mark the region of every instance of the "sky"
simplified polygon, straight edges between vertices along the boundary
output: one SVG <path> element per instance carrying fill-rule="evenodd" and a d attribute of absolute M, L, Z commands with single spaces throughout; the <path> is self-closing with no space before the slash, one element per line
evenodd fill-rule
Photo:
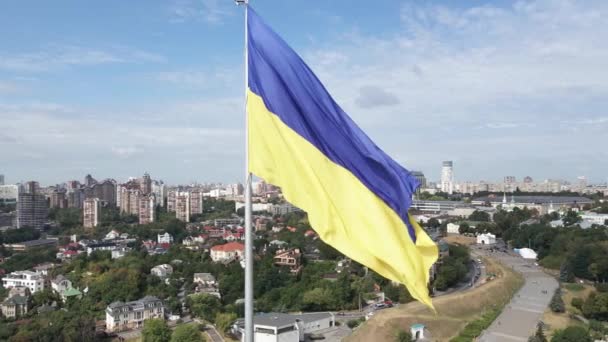
<path fill-rule="evenodd" d="M 585 174 L 592 182 L 605 182 L 608 177 L 608 6 L 607 0 L 447 1 L 250 0 L 253 7 L 308 63 L 336 100 L 381 148 L 409 170 L 422 170 L 431 181 L 439 178 L 442 160 L 453 160 L 455 180 L 500 180 L 505 176 L 572 179 Z M 212 181 L 231 183 L 244 179 L 243 48 L 243 9 L 229 0 L 109 0 L 104 2 L 11 0 L 0 3 L 0 172 L 10 182 L 37 180 L 46 185 L 82 178 L 88 173 L 99 179 L 114 178 L 120 181 L 147 173 L 170 184 Z"/>

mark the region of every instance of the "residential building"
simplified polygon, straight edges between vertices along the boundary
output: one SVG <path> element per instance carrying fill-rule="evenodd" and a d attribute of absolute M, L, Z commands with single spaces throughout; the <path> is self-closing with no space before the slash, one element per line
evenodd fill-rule
<path fill-rule="evenodd" d="M 84 189 L 85 198 L 88 199 L 93 198 L 97 198 L 107 205 L 113 206 L 117 204 L 117 185 L 115 180 L 111 179 L 107 179 L 101 182 L 96 182 L 89 186 Z"/>
<path fill-rule="evenodd" d="M 171 265 L 167 264 L 161 264 L 151 268 L 151 274 L 156 276 L 160 278 L 166 278 L 170 276 L 173 272 L 173 269 Z"/>
<path fill-rule="evenodd" d="M 84 182 L 84 186 L 86 187 L 90 187 L 96 184 L 97 184 L 97 180 L 96 180 L 89 174 L 88 173 L 85 177 Z"/>
<path fill-rule="evenodd" d="M 62 275 L 58 275 L 58 276 L 51 280 L 51 286 L 52 290 L 58 294 L 62 294 L 65 291 L 71 288 L 72 288 L 72 282 L 64 276 Z"/>
<path fill-rule="evenodd" d="M 301 269 L 301 254 L 300 249 L 296 248 L 294 249 L 290 249 L 284 250 L 282 249 L 277 251 L 273 259 L 274 265 L 281 266 L 286 266 L 290 268 L 290 273 L 298 273 Z"/>
<path fill-rule="evenodd" d="M 120 232 L 116 231 L 114 229 L 107 233 L 103 239 L 104 240 L 111 240 L 118 239 L 120 236 Z"/>
<path fill-rule="evenodd" d="M 419 171 L 410 171 L 411 175 L 418 181 L 419 185 L 418 190 L 416 191 L 420 191 L 420 189 L 423 189 L 427 187 L 427 183 L 426 178 L 423 172 Z"/>
<path fill-rule="evenodd" d="M 186 222 L 190 222 L 191 210 L 191 194 L 188 192 L 177 192 L 175 195 L 175 206 L 176 218 L 181 221 Z"/>
<path fill-rule="evenodd" d="M 15 185 L 0 185 L 0 203 L 7 204 L 13 204 L 17 203 L 18 196 L 19 192 L 19 186 Z"/>
<path fill-rule="evenodd" d="M 109 332 L 114 332 L 132 329 L 142 328 L 145 320 L 155 318 L 164 319 L 164 309 L 162 301 L 156 297 L 152 296 L 147 296 L 139 300 L 125 303 L 120 301 L 111 303 L 106 309 L 106 330 Z"/>
<path fill-rule="evenodd" d="M 155 196 L 156 206 L 165 207 L 165 199 L 167 196 L 166 185 L 161 181 L 153 181 L 152 184 L 152 192 Z"/>
<path fill-rule="evenodd" d="M 37 229 L 42 229 L 48 220 L 48 204 L 44 194 L 39 193 L 38 182 L 27 182 L 25 188 L 25 192 L 20 192 L 18 195 L 17 208 L 17 228 L 29 227 Z"/>
<path fill-rule="evenodd" d="M 216 278 L 210 273 L 194 273 L 193 278 L 193 282 L 195 283 L 202 284 L 208 286 L 216 286 L 217 284 Z"/>
<path fill-rule="evenodd" d="M 143 178 L 142 176 L 140 187 L 142 194 L 147 195 L 151 194 L 152 192 L 152 181 L 150 176 L 148 173 L 144 173 Z"/>
<path fill-rule="evenodd" d="M 174 212 L 177 210 L 175 209 L 176 203 L 176 191 L 169 191 L 167 195 L 167 211 L 170 212 Z"/>
<path fill-rule="evenodd" d="M 67 208 L 68 206 L 68 202 L 66 194 L 66 191 L 63 189 L 56 189 L 51 193 L 50 200 L 50 207 L 53 208 Z"/>
<path fill-rule="evenodd" d="M 4 185 L 5 179 L 4 175 L 2 174 L 0 174 L 0 186 Z"/>
<path fill-rule="evenodd" d="M 169 243 L 167 244 L 173 243 L 174 239 L 173 238 L 169 233 L 165 232 L 164 234 L 158 234 L 157 236 L 157 240 L 158 244 Z"/>
<path fill-rule="evenodd" d="M 452 195 L 454 188 L 453 161 L 445 161 L 442 163 L 441 180 L 441 191 Z"/>
<path fill-rule="evenodd" d="M 100 222 L 101 208 L 101 201 L 97 198 L 91 198 L 85 200 L 83 206 L 83 224 L 84 228 L 93 228 L 98 226 Z"/>
<path fill-rule="evenodd" d="M 218 245 L 211 247 L 210 252 L 211 259 L 215 262 L 226 262 L 231 261 L 237 259 L 242 259 L 244 256 L 244 246 L 242 243 L 234 242 L 230 242 L 222 245 Z"/>
<path fill-rule="evenodd" d="M 40 264 L 34 267 L 33 268 L 34 271 L 39 274 L 45 277 L 48 276 L 50 270 L 51 270 L 57 266 L 56 264 L 47 262 L 47 263 Z"/>
<path fill-rule="evenodd" d="M 117 248 L 117 244 L 113 242 L 102 242 L 100 243 L 94 243 L 87 245 L 86 250 L 87 251 L 87 255 L 90 256 L 93 252 L 98 251 L 111 251 Z"/>
<path fill-rule="evenodd" d="M 16 318 L 20 317 L 24 315 L 28 312 L 29 301 L 29 297 L 19 295 L 15 295 L 8 298 L 4 300 L 0 306 L 3 316 L 7 318 Z"/>
<path fill-rule="evenodd" d="M 71 298 L 80 299 L 82 298 L 82 292 L 75 288 L 69 288 L 61 293 L 61 297 L 64 302 Z"/>
<path fill-rule="evenodd" d="M 67 196 L 68 208 L 78 208 L 78 209 L 82 208 L 85 197 L 85 194 L 83 190 L 84 189 L 77 188 L 70 190 L 68 189 L 66 196 Z"/>
<path fill-rule="evenodd" d="M 296 212 L 303 211 L 299 208 L 294 206 L 290 203 L 286 202 L 287 203 L 273 205 L 269 208 L 272 215 L 285 215 L 292 212 Z"/>
<path fill-rule="evenodd" d="M 6 275 L 2 279 L 3 287 L 8 289 L 14 287 L 19 287 L 21 286 L 26 287 L 33 293 L 44 290 L 44 278 L 37 273 L 30 271 L 17 271 Z"/>
<path fill-rule="evenodd" d="M 593 224 L 604 225 L 605 225 L 608 220 L 608 214 L 602 214 L 591 212 L 584 212 L 579 214 L 579 216 L 584 220 L 582 221 L 587 221 Z"/>
<path fill-rule="evenodd" d="M 139 200 L 139 224 L 148 224 L 154 222 L 155 211 L 156 207 L 156 203 L 154 194 L 150 194 L 146 195 L 142 195 Z"/>
<path fill-rule="evenodd" d="M 244 221 L 240 218 L 225 218 L 221 219 L 215 219 L 214 222 L 214 226 L 217 227 L 221 227 L 233 225 L 239 225 Z"/>
<path fill-rule="evenodd" d="M 132 250 L 130 247 L 118 247 L 116 248 L 111 250 L 111 259 L 118 259 L 123 257 Z"/>
<path fill-rule="evenodd" d="M 203 213 L 203 192 L 199 190 L 196 190 L 191 192 L 190 197 L 190 214 L 193 215 L 199 215 Z"/>

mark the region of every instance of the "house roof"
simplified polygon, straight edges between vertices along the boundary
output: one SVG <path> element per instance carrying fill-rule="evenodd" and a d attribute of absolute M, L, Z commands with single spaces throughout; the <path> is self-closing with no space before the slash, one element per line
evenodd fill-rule
<path fill-rule="evenodd" d="M 273 313 L 261 314 L 254 317 L 254 324 L 259 325 L 278 327 L 282 327 L 294 324 L 297 321 L 301 321 L 307 323 L 329 318 L 334 316 L 332 313 L 326 312 L 317 312 L 315 313 L 306 313 L 294 315 L 295 314 Z"/>
<path fill-rule="evenodd" d="M 11 297 L 6 299 L 3 303 L 3 304 L 14 305 L 26 305 L 28 300 L 28 298 L 24 296 L 19 295 L 15 295 Z"/>
<path fill-rule="evenodd" d="M 82 295 L 82 292 L 77 289 L 73 288 L 71 288 L 63 292 L 63 296 L 67 297 L 78 296 Z"/>
<path fill-rule="evenodd" d="M 239 250 L 242 251 L 244 250 L 244 245 L 240 243 L 236 242 L 231 242 L 221 245 L 217 245 L 212 247 L 211 250 L 214 251 L 222 251 L 227 252 Z"/>
<path fill-rule="evenodd" d="M 196 273 L 193 275 L 194 279 L 198 278 L 206 282 L 213 282 L 216 280 L 214 276 L 210 273 Z"/>

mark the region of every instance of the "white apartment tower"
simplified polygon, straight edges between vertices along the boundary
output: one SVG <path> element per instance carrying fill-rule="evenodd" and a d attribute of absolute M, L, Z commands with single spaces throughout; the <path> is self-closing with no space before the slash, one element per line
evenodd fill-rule
<path fill-rule="evenodd" d="M 454 188 L 453 165 L 453 161 L 445 161 L 442 163 L 441 182 L 441 191 L 452 195 Z"/>
<path fill-rule="evenodd" d="M 101 206 L 101 201 L 97 198 L 90 198 L 83 201 L 83 226 L 86 228 L 93 228 L 99 225 Z"/>

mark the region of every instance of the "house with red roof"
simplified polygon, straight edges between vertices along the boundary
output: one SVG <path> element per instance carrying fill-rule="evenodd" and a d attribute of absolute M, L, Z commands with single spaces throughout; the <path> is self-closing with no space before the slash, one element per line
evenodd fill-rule
<path fill-rule="evenodd" d="M 244 244 L 237 242 L 230 242 L 225 244 L 213 246 L 210 250 L 210 254 L 211 258 L 214 262 L 222 262 L 231 261 L 237 259 L 242 259 L 244 256 Z"/>

